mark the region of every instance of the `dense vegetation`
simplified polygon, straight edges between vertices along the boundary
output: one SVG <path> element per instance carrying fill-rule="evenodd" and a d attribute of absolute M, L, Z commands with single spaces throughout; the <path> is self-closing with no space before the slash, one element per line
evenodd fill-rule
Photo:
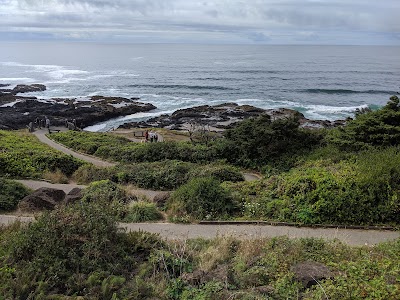
<path fill-rule="evenodd" d="M 0 212 L 5 211 L 10 211 L 15 210 L 20 200 L 29 194 L 29 190 L 19 183 L 14 181 L 0 178 Z"/>
<path fill-rule="evenodd" d="M 41 143 L 32 135 L 24 132 L 14 131 L 6 131 L 0 130 L 0 176 L 13 178 L 18 177 L 36 177 L 41 178 L 46 171 L 53 172 L 60 171 L 68 177 L 84 163 L 68 155 L 63 154 Z"/>
<path fill-rule="evenodd" d="M 318 239 L 289 240 L 288 238 L 256 239 L 251 242 L 237 240 L 230 237 L 220 237 L 214 240 L 193 240 L 164 242 L 154 235 L 141 232 L 125 233 L 116 226 L 114 214 L 105 207 L 92 202 L 83 202 L 74 206 L 60 207 L 53 212 L 45 213 L 28 226 L 17 225 L 0 228 L 0 299 L 185 299 L 189 300 L 230 299 L 256 300 L 267 299 L 367 299 L 376 300 L 397 299 L 400 292 L 399 271 L 400 240 L 373 247 L 360 247 L 352 248 L 336 241 L 325 241 Z M 292 268 L 297 263 L 310 261 L 321 263 L 329 267 L 331 275 L 308 288 L 296 279 Z"/>
<path fill-rule="evenodd" d="M 257 219 L 287 221 L 310 224 L 321 223 L 364 224 L 390 224 L 397 226 L 400 220 L 400 153 L 400 116 L 399 99 L 394 95 L 385 107 L 376 111 L 367 110 L 358 112 L 354 120 L 349 120 L 345 127 L 324 131 L 300 129 L 296 118 L 273 120 L 268 116 L 245 120 L 226 132 L 223 138 L 203 143 L 175 142 L 136 144 L 122 138 L 104 134 L 80 133 L 73 132 L 56 134 L 53 138 L 79 150 L 125 163 L 112 169 L 102 170 L 87 166 L 81 167 L 75 174 L 76 179 L 84 182 L 108 178 L 118 183 L 130 183 L 146 188 L 163 189 L 184 189 L 191 179 L 206 178 L 178 197 L 179 190 L 174 197 L 174 205 L 168 210 L 175 216 L 189 215 L 189 219 L 214 218 L 226 218 L 228 211 L 231 218 Z M 223 189 L 231 200 L 231 204 L 215 213 L 208 204 L 213 201 L 226 202 L 218 197 L 202 194 L 201 187 L 214 177 L 221 182 L 230 181 L 239 183 L 224 183 Z M 239 182 L 242 178 L 239 172 L 227 163 L 243 167 L 252 167 L 264 172 L 265 179 L 253 183 Z M 199 213 L 191 210 L 190 199 L 202 199 L 204 213 Z"/>
<path fill-rule="evenodd" d="M 124 164 L 109 168 L 96 167 L 92 165 L 85 165 L 79 168 L 73 175 L 75 181 L 86 184 L 94 181 L 108 179 L 121 184 L 133 184 L 139 187 L 143 188 L 159 190 L 170 190 L 175 189 L 184 184 L 190 179 L 200 177 L 212 177 L 222 182 L 227 181 L 235 182 L 244 180 L 242 175 L 237 168 L 227 165 L 216 164 L 200 165 L 186 162 L 165 160 L 160 162 L 129 164 Z"/>

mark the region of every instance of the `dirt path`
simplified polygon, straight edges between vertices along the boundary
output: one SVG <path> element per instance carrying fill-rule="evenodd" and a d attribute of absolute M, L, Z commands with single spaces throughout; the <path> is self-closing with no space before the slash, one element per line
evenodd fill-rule
<path fill-rule="evenodd" d="M 40 141 L 48 145 L 53 148 L 62 152 L 73 156 L 84 161 L 91 163 L 96 166 L 103 167 L 111 167 L 117 165 L 114 163 L 108 162 L 94 157 L 76 152 L 60 144 L 55 142 L 47 137 L 45 133 L 48 133 L 47 129 L 38 129 L 33 132 L 33 133 Z M 68 130 L 65 128 L 60 128 L 52 128 L 63 131 Z"/>
<path fill-rule="evenodd" d="M 141 230 L 154 233 L 158 233 L 162 237 L 166 239 L 172 240 L 176 239 L 181 240 L 196 238 L 214 238 L 218 236 L 231 236 L 242 239 L 255 239 L 269 237 L 287 236 L 290 238 L 322 238 L 328 240 L 337 239 L 349 245 L 356 246 L 361 246 L 366 245 L 371 246 L 380 243 L 400 238 L 400 233 L 392 231 L 366 230 L 344 229 L 304 228 L 298 228 L 282 226 L 258 225 L 208 225 L 160 223 L 120 223 L 120 227 L 132 231 L 136 231 Z M 34 217 L 26 217 L 6 215 L 0 215 L 0 225 L 5 225 L 10 224 L 16 221 L 27 222 L 33 221 Z"/>

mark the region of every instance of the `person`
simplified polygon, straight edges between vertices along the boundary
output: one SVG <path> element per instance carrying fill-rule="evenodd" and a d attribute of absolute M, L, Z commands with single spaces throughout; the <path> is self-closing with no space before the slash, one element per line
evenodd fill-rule
<path fill-rule="evenodd" d="M 48 130 L 50 127 L 50 121 L 48 117 L 45 117 L 45 126 Z"/>
<path fill-rule="evenodd" d="M 149 138 L 149 133 L 147 129 L 145 132 L 145 141 L 148 142 Z"/>
<path fill-rule="evenodd" d="M 34 122 L 36 126 L 40 129 L 41 129 L 41 123 L 39 117 L 36 117 L 35 122 Z"/>
<path fill-rule="evenodd" d="M 156 133 L 154 133 L 154 141 L 157 142 L 158 142 L 158 134 Z"/>

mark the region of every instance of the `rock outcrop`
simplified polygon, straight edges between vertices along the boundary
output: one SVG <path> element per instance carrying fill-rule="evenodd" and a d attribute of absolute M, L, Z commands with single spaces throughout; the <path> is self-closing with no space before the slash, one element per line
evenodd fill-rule
<path fill-rule="evenodd" d="M 73 188 L 66 196 L 64 200 L 65 203 L 67 204 L 71 204 L 77 202 L 81 200 L 83 196 L 82 189 L 78 188 Z"/>
<path fill-rule="evenodd" d="M 82 99 L 71 99 L 57 98 L 48 100 L 38 99 L 35 97 L 26 97 L 15 95 L 14 91 L 18 91 L 18 93 L 32 91 L 41 91 L 47 89 L 44 85 L 17 85 L 13 90 L 0 89 L 0 129 L 18 129 L 25 128 L 28 123 L 33 122 L 37 119 L 44 119 L 46 115 L 50 120 L 52 126 L 64 126 L 66 121 L 75 119 L 77 126 L 82 128 L 88 126 L 114 118 L 139 112 L 146 112 L 156 108 L 153 104 L 138 102 L 138 98 L 130 98 L 94 96 Z"/>
<path fill-rule="evenodd" d="M 190 127 L 194 125 L 206 126 L 213 131 L 221 131 L 225 129 L 230 128 L 236 123 L 247 118 L 256 117 L 266 113 L 274 120 L 282 118 L 295 117 L 299 118 L 300 126 L 304 128 L 329 128 L 344 125 L 344 121 L 312 120 L 308 119 L 302 114 L 295 110 L 285 108 L 273 109 L 263 109 L 248 105 L 239 105 L 235 103 L 226 103 L 221 105 L 211 106 L 207 105 L 178 110 L 170 115 L 162 115 L 143 122 L 136 122 L 123 125 L 120 127 L 127 128 L 137 127 L 141 128 L 152 127 L 165 128 L 177 130 L 190 130 Z"/>
<path fill-rule="evenodd" d="M 59 189 L 47 188 L 43 187 L 35 191 L 31 194 L 23 198 L 20 202 L 18 206 L 21 211 L 28 212 L 36 212 L 44 210 L 52 210 L 57 204 L 62 202 L 66 195 L 64 191 Z"/>
<path fill-rule="evenodd" d="M 305 288 L 309 288 L 313 285 L 315 285 L 320 281 L 326 279 L 334 277 L 332 273 L 328 268 L 328 267 L 320 263 L 315 262 L 311 261 L 304 262 L 298 263 L 290 268 L 294 274 L 294 278 L 301 283 Z"/>

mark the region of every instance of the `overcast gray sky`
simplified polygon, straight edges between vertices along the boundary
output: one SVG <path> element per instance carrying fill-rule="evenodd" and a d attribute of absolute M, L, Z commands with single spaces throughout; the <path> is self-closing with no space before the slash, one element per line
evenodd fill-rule
<path fill-rule="evenodd" d="M 319 44 L 400 45 L 400 0 L 248 0 L 241 1 L 231 0 L 58 0 L 0 0 L 0 40 L 74 40 L 111 42 L 204 43 Z"/>

